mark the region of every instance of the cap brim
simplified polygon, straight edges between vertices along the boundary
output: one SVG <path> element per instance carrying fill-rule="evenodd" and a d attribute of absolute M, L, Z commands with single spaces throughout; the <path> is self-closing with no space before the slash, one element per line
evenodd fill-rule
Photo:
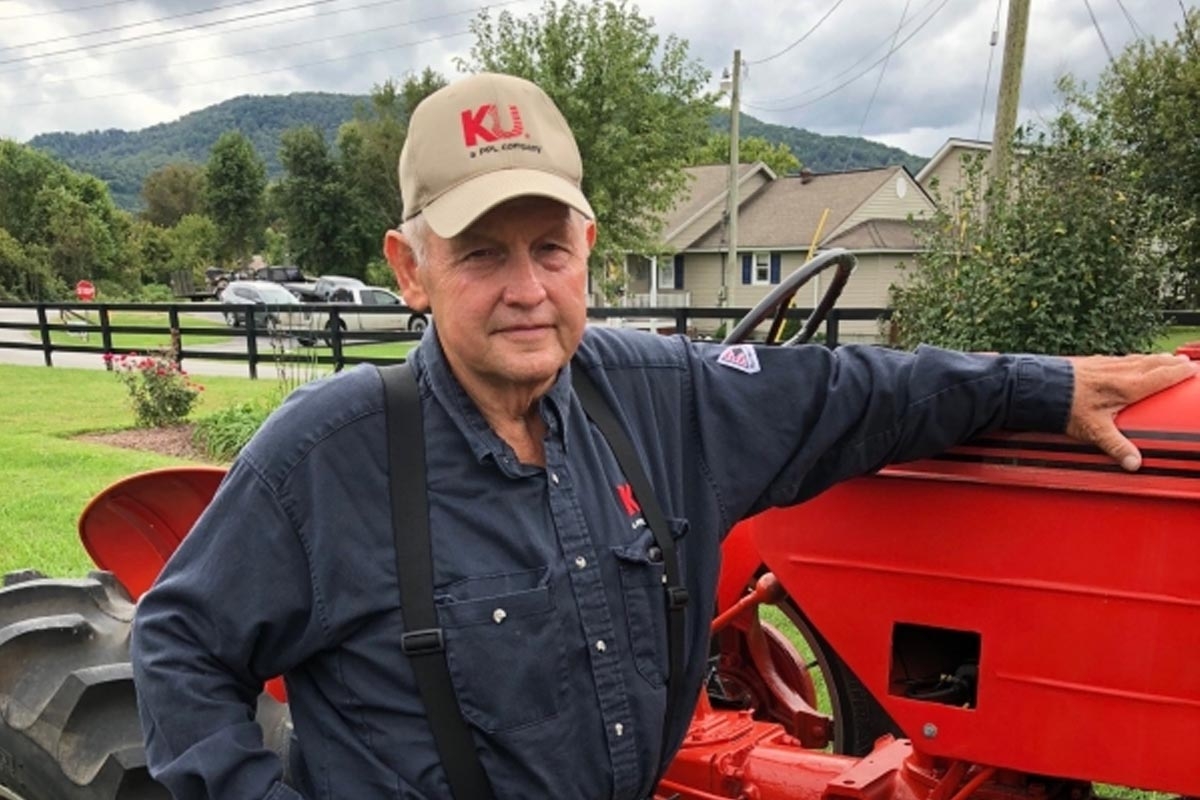
<path fill-rule="evenodd" d="M 559 201 L 577 210 L 589 218 L 594 218 L 594 213 L 580 189 L 567 179 L 540 170 L 520 169 L 505 169 L 479 175 L 451 189 L 424 207 L 421 211 L 434 233 L 447 240 L 459 234 L 486 212 L 509 200 L 529 196 L 544 197 Z"/>

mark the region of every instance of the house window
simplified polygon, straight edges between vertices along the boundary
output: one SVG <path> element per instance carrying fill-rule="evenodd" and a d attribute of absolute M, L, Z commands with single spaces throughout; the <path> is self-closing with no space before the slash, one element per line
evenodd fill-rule
<path fill-rule="evenodd" d="M 658 288 L 673 288 L 675 285 L 675 265 L 674 260 L 668 260 L 664 258 L 658 262 Z"/>
<path fill-rule="evenodd" d="M 753 284 L 758 285 L 764 285 L 771 283 L 771 260 L 769 252 L 755 252 L 753 258 Z"/>

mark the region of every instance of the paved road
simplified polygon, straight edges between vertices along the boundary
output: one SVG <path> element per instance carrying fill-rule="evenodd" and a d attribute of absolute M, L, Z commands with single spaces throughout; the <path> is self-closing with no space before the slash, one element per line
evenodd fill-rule
<path fill-rule="evenodd" d="M 0 308 L 0 321 L 28 324 L 33 330 L 24 330 L 0 328 L 0 363 L 39 366 L 45 366 L 42 350 L 11 349 L 3 346 L 5 342 L 39 342 L 37 331 L 37 315 L 33 309 Z M 188 359 L 183 364 L 189 373 L 198 374 L 249 377 L 248 361 L 219 361 L 195 359 Z M 57 352 L 52 353 L 53 366 L 104 369 L 104 364 L 100 354 Z M 244 337 L 233 336 L 225 343 L 205 343 L 202 349 L 237 353 L 246 353 L 246 341 Z M 275 374 L 274 365 L 268 360 L 259 362 L 258 369 L 260 378 L 274 379 Z M 270 337 L 261 334 L 258 338 L 260 354 L 270 354 Z M 203 312 L 188 316 L 212 319 L 219 322 L 223 321 L 222 314 L 215 312 Z M 296 347 L 293 341 L 288 349 Z"/>

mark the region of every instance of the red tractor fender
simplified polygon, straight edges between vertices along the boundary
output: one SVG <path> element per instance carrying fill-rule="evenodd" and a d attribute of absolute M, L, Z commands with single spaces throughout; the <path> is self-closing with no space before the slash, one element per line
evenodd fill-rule
<path fill-rule="evenodd" d="M 188 466 L 157 469 L 133 475 L 111 484 L 88 503 L 78 520 L 78 530 L 84 547 L 98 568 L 112 572 L 135 601 L 150 587 L 172 554 L 212 499 L 226 472 L 224 468 L 204 466 Z"/>

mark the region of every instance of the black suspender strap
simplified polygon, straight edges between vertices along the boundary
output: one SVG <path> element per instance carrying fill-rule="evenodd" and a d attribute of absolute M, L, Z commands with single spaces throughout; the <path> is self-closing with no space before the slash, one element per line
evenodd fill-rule
<path fill-rule="evenodd" d="M 667 701 L 660 760 L 667 755 L 671 724 L 682 702 L 685 610 L 688 602 L 688 594 L 682 583 L 675 543 L 662 511 L 632 443 L 597 387 L 578 362 L 573 362 L 571 371 L 573 387 L 588 417 L 597 425 L 613 452 L 623 473 L 630 483 L 657 545 L 663 555 L 668 631 L 668 658 Z"/>
<path fill-rule="evenodd" d="M 402 649 L 409 658 L 441 761 L 454 797 L 458 800 L 486 800 L 494 795 L 475 748 L 473 737 L 461 713 L 446 661 L 443 631 L 438 624 L 434 598 L 433 569 L 426 491 L 424 435 L 417 382 L 409 363 L 380 369 L 385 389 L 392 520 L 405 631 L 402 637 Z"/>

